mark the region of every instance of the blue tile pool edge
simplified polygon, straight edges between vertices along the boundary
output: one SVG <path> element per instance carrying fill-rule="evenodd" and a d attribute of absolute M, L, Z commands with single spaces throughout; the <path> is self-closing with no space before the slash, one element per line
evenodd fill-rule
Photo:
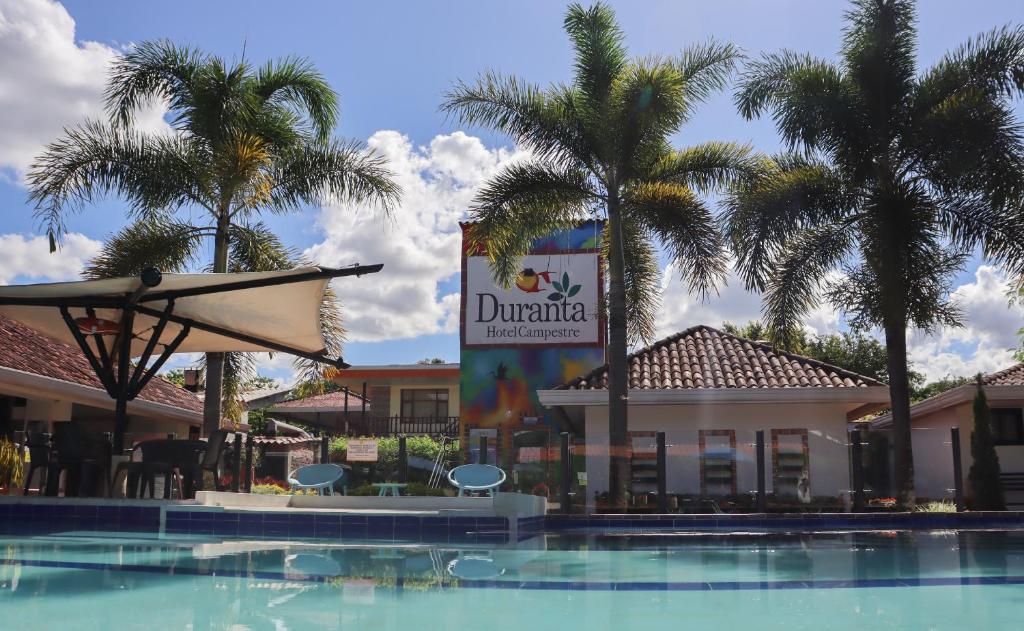
<path fill-rule="evenodd" d="M 37 500 L 0 502 L 0 534 L 23 534 L 10 532 L 15 529 L 57 532 L 61 530 L 203 535 L 239 538 L 363 539 L 452 543 L 466 542 L 503 543 L 511 539 L 520 540 L 548 533 L 573 532 L 602 532 L 630 533 L 796 531 L 1012 529 L 1024 528 L 1024 512 L 793 514 L 624 515 L 620 514 L 564 515 L 554 514 L 532 517 L 375 515 L 322 512 L 237 510 L 148 501 L 87 501 Z"/>

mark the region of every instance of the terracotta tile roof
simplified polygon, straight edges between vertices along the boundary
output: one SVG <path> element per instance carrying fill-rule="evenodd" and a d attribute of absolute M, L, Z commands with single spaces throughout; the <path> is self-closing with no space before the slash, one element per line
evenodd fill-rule
<path fill-rule="evenodd" d="M 700 325 L 675 334 L 629 355 L 629 389 L 759 388 L 844 387 L 859 387 L 883 385 L 876 380 L 809 358 L 776 350 L 766 344 L 735 336 L 708 326 Z M 608 371 L 606 365 L 562 385 L 556 389 L 590 390 L 607 388 Z"/>
<path fill-rule="evenodd" d="M 282 402 L 272 405 L 273 410 L 285 410 L 291 408 L 345 408 L 345 391 L 336 391 Z M 362 410 L 363 399 L 360 395 L 350 391 L 348 395 L 348 405 L 350 411 Z M 369 403 L 367 399 L 366 410 L 370 409 Z"/>
<path fill-rule="evenodd" d="M 1020 363 L 1003 370 L 983 376 L 983 383 L 986 385 L 997 385 L 1020 386 L 1024 385 L 1024 363 Z"/>
<path fill-rule="evenodd" d="M 80 349 L 55 340 L 8 318 L 0 316 L 0 366 L 44 376 L 103 390 L 102 385 Z M 150 381 L 137 398 L 164 404 L 202 414 L 203 403 L 196 395 L 157 376 Z"/>

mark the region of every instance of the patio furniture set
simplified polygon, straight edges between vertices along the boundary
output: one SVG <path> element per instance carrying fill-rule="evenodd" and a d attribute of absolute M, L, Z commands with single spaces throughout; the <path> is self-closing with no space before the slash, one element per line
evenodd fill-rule
<path fill-rule="evenodd" d="M 45 433 L 30 433 L 27 443 L 31 463 L 25 480 L 24 495 L 28 495 L 33 480 L 39 471 L 42 495 L 57 496 L 60 492 L 60 482 L 63 474 L 65 497 L 114 497 L 120 480 L 124 479 L 124 496 L 132 498 L 156 496 L 156 479 L 163 478 L 163 498 L 170 499 L 175 488 L 179 498 L 194 498 L 196 490 L 203 490 L 203 472 L 212 472 L 215 486 L 219 489 L 219 464 L 226 450 L 228 431 L 222 430 L 214 431 L 207 441 L 197 440 L 159 439 L 139 442 L 130 450 L 130 459 L 119 463 L 112 469 L 112 447 L 109 436 L 88 436 L 75 423 L 61 423 L 52 437 Z"/>

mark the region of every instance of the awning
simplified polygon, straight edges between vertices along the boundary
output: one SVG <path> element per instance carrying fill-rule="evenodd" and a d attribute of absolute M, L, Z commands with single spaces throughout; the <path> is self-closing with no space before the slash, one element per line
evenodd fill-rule
<path fill-rule="evenodd" d="M 123 309 L 103 307 L 105 302 L 118 303 L 141 288 L 146 290 L 138 299 L 132 327 L 132 357 L 143 354 L 169 304 L 173 306 L 171 318 L 160 332 L 158 346 L 167 346 L 178 336 L 185 325 L 190 324 L 192 329 L 176 348 L 176 352 L 280 351 L 266 342 L 310 353 L 322 353 L 325 346 L 320 327 L 320 306 L 331 275 L 324 268 L 301 268 L 288 271 L 222 274 L 165 274 L 157 287 L 145 288 L 140 277 L 0 287 L 0 312 L 52 338 L 75 345 L 77 341 L 59 307 L 67 306 L 73 318 L 88 327 L 87 318 L 120 323 Z M 236 335 L 224 335 L 228 330 Z"/>
<path fill-rule="evenodd" d="M 270 351 L 287 353 L 343 367 L 347 366 L 340 357 L 327 357 L 320 319 L 323 296 L 330 279 L 342 276 L 356 276 L 378 272 L 383 265 L 355 266 L 340 269 L 315 267 L 273 272 L 220 274 L 163 274 L 150 267 L 138 277 L 0 287 L 0 313 L 54 339 L 79 346 L 110 396 L 117 399 L 114 447 L 118 448 L 124 431 L 126 402 L 134 398 L 174 352 Z M 133 367 L 129 359 L 138 358 Z"/>

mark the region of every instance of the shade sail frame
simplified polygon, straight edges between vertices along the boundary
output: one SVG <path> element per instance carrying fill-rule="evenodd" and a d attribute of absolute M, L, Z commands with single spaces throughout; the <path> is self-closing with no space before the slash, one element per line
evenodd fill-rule
<path fill-rule="evenodd" d="M 145 269 L 139 279 L 127 278 L 46 285 L 17 287 L 5 296 L 0 287 L 0 306 L 54 308 L 109 395 L 116 400 L 114 443 L 115 453 L 121 453 L 127 422 L 127 403 L 138 395 L 193 331 L 200 331 L 257 348 L 249 349 L 258 352 L 281 352 L 342 368 L 348 368 L 342 357 L 329 357 L 324 349 L 314 352 L 174 312 L 179 299 L 229 292 L 376 273 L 382 269 L 382 264 L 358 265 L 342 268 L 316 267 L 301 271 L 178 288 L 154 290 L 163 282 L 163 275 L 154 268 Z M 98 309 L 120 311 L 119 332 L 115 335 L 83 332 L 70 312 L 74 309 L 84 309 L 89 318 L 96 319 Z M 143 339 L 133 328 L 136 314 L 155 319 L 134 368 L 131 361 L 133 341 Z M 74 294 L 87 283 L 109 288 L 95 295 L 60 295 L 61 289 Z M 11 315 L 13 319 L 52 337 L 52 333 L 26 319 Z M 181 327 L 169 341 L 160 341 L 169 323 Z M 109 287 L 121 285 L 127 287 L 141 280 L 134 289 L 111 295 Z M 221 352 L 220 349 L 189 349 L 190 352 Z M 150 305 L 156 302 L 165 302 L 161 310 Z M 52 292 L 56 295 L 31 295 L 34 287 L 36 294 Z"/>

